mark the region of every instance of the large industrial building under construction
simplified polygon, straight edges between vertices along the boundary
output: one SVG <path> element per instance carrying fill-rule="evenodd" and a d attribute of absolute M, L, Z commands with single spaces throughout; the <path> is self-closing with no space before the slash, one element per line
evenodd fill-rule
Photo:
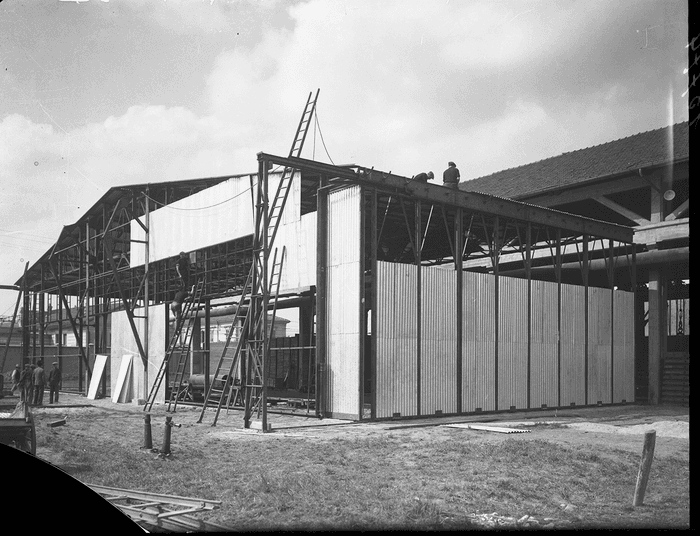
<path fill-rule="evenodd" d="M 85 393 L 91 385 L 117 402 L 168 405 L 196 402 L 202 406 L 200 421 L 216 422 L 220 409 L 239 410 L 247 425 L 258 419 L 266 430 L 268 414 L 299 402 L 320 417 L 366 420 L 624 403 L 639 399 L 638 355 L 645 333 L 639 322 L 641 280 L 635 259 L 647 251 L 630 226 L 487 194 L 423 183 L 358 165 L 334 166 L 298 157 L 315 101 L 310 95 L 289 157 L 259 152 L 256 172 L 229 176 L 113 187 L 76 223 L 65 226 L 55 244 L 16 282 L 23 295 L 21 331 L 24 362 L 57 356 L 63 366 L 76 368 L 77 388 Z M 179 323 L 169 308 L 180 282 L 173 265 L 182 250 L 191 261 L 191 293 Z M 274 331 L 282 317 L 295 319 L 296 334 Z M 66 357 L 65 333 L 75 339 L 75 357 Z M 226 326 L 223 339 L 212 335 L 222 322 Z"/>

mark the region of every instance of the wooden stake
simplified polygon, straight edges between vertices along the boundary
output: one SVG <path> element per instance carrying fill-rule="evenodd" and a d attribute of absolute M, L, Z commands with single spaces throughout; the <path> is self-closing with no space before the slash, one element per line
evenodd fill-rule
<path fill-rule="evenodd" d="M 640 466 L 634 495 L 633 506 L 642 506 L 653 458 L 655 445 L 656 431 L 652 430 L 645 434 L 642 457 L 640 462 Z"/>

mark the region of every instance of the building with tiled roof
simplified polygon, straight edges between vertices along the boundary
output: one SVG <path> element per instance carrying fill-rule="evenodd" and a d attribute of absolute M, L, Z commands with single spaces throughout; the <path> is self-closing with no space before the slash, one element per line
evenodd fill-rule
<path fill-rule="evenodd" d="M 639 169 L 659 166 L 671 162 L 680 162 L 689 160 L 689 125 L 687 121 L 673 125 L 671 138 L 669 127 L 652 130 L 594 146 L 565 153 L 528 164 L 504 170 L 460 183 L 461 189 L 516 199 L 526 199 L 530 197 L 586 184 L 593 184 L 598 181 L 607 181 L 613 176 L 636 174 Z"/>
<path fill-rule="evenodd" d="M 682 122 L 671 126 L 648 131 L 598 145 L 573 151 L 463 182 L 459 186 L 461 190 L 500 196 L 596 219 L 633 227 L 637 246 L 636 263 L 640 300 L 637 322 L 640 334 L 636 343 L 637 353 L 636 370 L 638 399 L 654 403 L 679 401 L 688 403 L 689 297 L 689 122 Z M 605 263 L 599 263 L 598 270 L 605 270 Z"/>

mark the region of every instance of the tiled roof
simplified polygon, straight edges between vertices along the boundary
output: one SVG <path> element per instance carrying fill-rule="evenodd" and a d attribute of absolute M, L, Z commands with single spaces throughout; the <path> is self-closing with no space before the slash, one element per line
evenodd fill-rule
<path fill-rule="evenodd" d="M 562 188 L 583 182 L 659 164 L 671 161 L 667 127 L 641 133 L 606 143 L 566 153 L 529 164 L 501 171 L 485 176 L 460 183 L 460 189 L 516 199 L 531 194 Z M 687 121 L 673 125 L 673 160 L 681 160 L 689 157 L 689 125 Z"/>

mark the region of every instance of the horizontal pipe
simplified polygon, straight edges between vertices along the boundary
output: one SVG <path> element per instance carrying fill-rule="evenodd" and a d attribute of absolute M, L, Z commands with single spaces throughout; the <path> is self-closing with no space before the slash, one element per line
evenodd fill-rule
<path fill-rule="evenodd" d="M 636 254 L 636 266 L 645 266 L 673 262 L 680 262 L 689 261 L 689 247 L 683 247 L 665 250 L 655 250 Z M 609 261 L 602 259 L 595 259 L 590 262 L 589 269 L 594 271 L 605 270 Z M 628 257 L 623 255 L 617 257 L 615 261 L 616 268 L 628 267 L 633 256 Z M 580 270 L 582 266 L 577 262 L 570 262 L 562 264 L 562 269 L 567 270 Z M 516 269 L 499 271 L 503 275 L 521 275 L 525 274 L 525 269 Z M 555 266 L 547 266 L 531 267 L 532 272 L 552 271 Z"/>
<path fill-rule="evenodd" d="M 224 316 L 235 315 L 239 307 L 238 303 L 224 307 L 212 307 L 209 314 L 210 317 L 220 317 Z M 310 297 L 298 297 L 278 302 L 276 307 L 278 310 L 301 306 L 309 303 Z M 247 306 L 243 306 L 241 311 L 244 315 L 247 311 Z M 272 309 L 274 307 L 274 303 L 270 303 L 268 309 Z M 185 316 L 186 317 L 192 316 L 196 313 L 192 312 Z"/>

